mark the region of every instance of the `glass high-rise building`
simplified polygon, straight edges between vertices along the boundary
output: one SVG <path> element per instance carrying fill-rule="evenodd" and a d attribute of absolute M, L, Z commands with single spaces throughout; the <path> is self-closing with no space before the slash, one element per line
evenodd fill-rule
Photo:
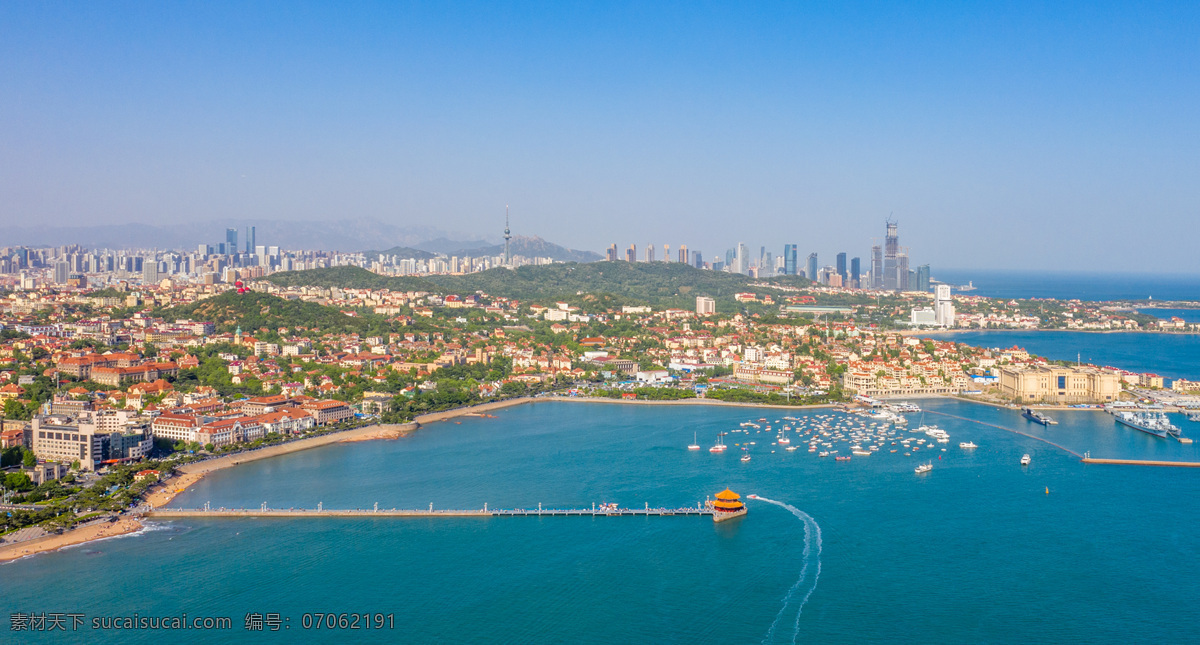
<path fill-rule="evenodd" d="M 847 262 L 847 253 L 843 252 L 837 254 L 836 259 L 836 270 L 838 274 L 842 279 L 843 286 L 846 286 L 848 281 Z"/>
<path fill-rule="evenodd" d="M 861 287 L 861 263 L 860 258 L 856 257 L 851 260 L 850 267 L 850 278 L 852 282 L 849 286 L 857 288 Z"/>
<path fill-rule="evenodd" d="M 930 290 L 930 265 L 925 264 L 918 267 L 916 273 L 916 291 L 927 292 Z"/>
<path fill-rule="evenodd" d="M 874 245 L 872 248 L 872 264 L 871 269 L 872 287 L 877 289 L 883 287 L 883 250 L 881 245 Z"/>
<path fill-rule="evenodd" d="M 812 281 L 816 282 L 818 269 L 818 254 L 814 252 L 809 255 L 807 259 L 807 263 L 806 278 Z"/>
<path fill-rule="evenodd" d="M 227 228 L 226 233 L 226 250 L 228 254 L 234 255 L 238 253 L 238 231 L 234 228 Z"/>
<path fill-rule="evenodd" d="M 785 244 L 783 253 L 784 261 L 784 273 L 787 275 L 798 275 L 798 249 L 796 244 Z"/>

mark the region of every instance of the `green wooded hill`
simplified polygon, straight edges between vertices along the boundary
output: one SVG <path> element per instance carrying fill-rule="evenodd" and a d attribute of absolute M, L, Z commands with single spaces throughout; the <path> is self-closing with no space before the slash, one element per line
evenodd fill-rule
<path fill-rule="evenodd" d="M 500 268 L 462 276 L 436 275 L 417 277 L 384 277 L 357 267 L 339 267 L 272 274 L 266 279 L 279 286 L 303 286 L 382 289 L 466 294 L 481 291 L 490 295 L 535 301 L 562 300 L 577 302 L 587 297 L 591 302 L 601 297 L 619 304 L 647 304 L 659 307 L 694 308 L 696 295 L 716 298 L 719 305 L 732 306 L 734 294 L 743 291 L 778 294 L 777 290 L 766 288 L 750 288 L 751 278 L 743 275 L 698 269 L 681 263 L 631 263 L 619 262 L 566 263 L 538 266 L 524 266 L 514 270 Z M 808 283 L 802 277 L 773 278 L 775 284 L 801 286 Z"/>
<path fill-rule="evenodd" d="M 246 332 L 264 327 L 274 330 L 280 327 L 305 327 L 333 333 L 366 332 L 374 320 L 374 316 L 358 317 L 347 316 L 335 308 L 298 300 L 287 300 L 270 294 L 250 292 L 240 294 L 231 290 L 217 296 L 186 305 L 160 310 L 153 314 L 168 320 L 188 319 L 214 322 L 219 332 L 233 331 L 238 325 Z"/>

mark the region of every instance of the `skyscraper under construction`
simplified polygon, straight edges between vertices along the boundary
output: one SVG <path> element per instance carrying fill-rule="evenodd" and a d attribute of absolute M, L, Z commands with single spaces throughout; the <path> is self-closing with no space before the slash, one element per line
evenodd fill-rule
<path fill-rule="evenodd" d="M 891 291 L 907 291 L 909 287 L 909 273 L 907 249 L 900 247 L 898 235 L 898 224 L 889 219 L 886 224 L 886 232 L 885 241 L 882 251 L 882 280 L 875 279 L 876 287 Z M 875 245 L 873 249 L 873 270 L 877 269 L 875 265 L 879 247 Z"/>

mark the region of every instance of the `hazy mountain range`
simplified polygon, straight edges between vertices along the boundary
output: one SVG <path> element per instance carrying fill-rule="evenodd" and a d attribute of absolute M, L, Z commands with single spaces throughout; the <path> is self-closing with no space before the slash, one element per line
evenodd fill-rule
<path fill-rule="evenodd" d="M 88 226 L 64 226 L 42 225 L 10 227 L 5 230 L 0 245 L 57 246 L 76 244 L 91 248 L 131 248 L 194 249 L 202 243 L 215 245 L 225 241 L 226 228 L 237 229 L 239 249 L 245 249 L 247 227 L 255 226 L 255 244 L 293 249 L 344 251 L 388 250 L 371 252 L 427 259 L 434 254 L 465 256 L 493 256 L 503 254 L 503 245 L 484 239 L 452 239 L 453 233 L 427 226 L 398 226 L 371 219 L 348 219 L 333 221 L 299 221 L 214 219 L 200 222 L 173 225 L 133 224 L 111 224 Z M 510 242 L 513 255 L 549 257 L 562 261 L 590 262 L 602 259 L 598 253 L 569 249 L 537 237 L 515 236 Z"/>

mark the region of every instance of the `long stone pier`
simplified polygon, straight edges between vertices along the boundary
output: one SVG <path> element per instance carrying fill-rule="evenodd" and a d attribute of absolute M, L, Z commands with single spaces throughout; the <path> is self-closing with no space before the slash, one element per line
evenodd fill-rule
<path fill-rule="evenodd" d="M 248 509 L 202 509 L 164 508 L 151 510 L 145 513 L 146 517 L 163 518 L 218 518 L 251 517 L 308 518 L 341 517 L 366 518 L 377 517 L 411 518 L 434 517 L 503 517 L 526 516 L 582 516 L 587 517 L 636 516 L 710 516 L 714 513 L 706 507 L 652 508 L 631 509 L 603 506 L 590 508 L 487 509 L 464 510 L 420 509 L 276 509 L 270 508 Z"/>
<path fill-rule="evenodd" d="M 1173 467 L 1200 468 L 1200 462 L 1167 461 L 1159 460 L 1138 460 L 1116 459 L 1093 458 L 1089 456 L 1085 456 L 1082 460 L 1084 463 L 1095 464 L 1124 465 L 1156 466 L 1163 467 Z"/>

